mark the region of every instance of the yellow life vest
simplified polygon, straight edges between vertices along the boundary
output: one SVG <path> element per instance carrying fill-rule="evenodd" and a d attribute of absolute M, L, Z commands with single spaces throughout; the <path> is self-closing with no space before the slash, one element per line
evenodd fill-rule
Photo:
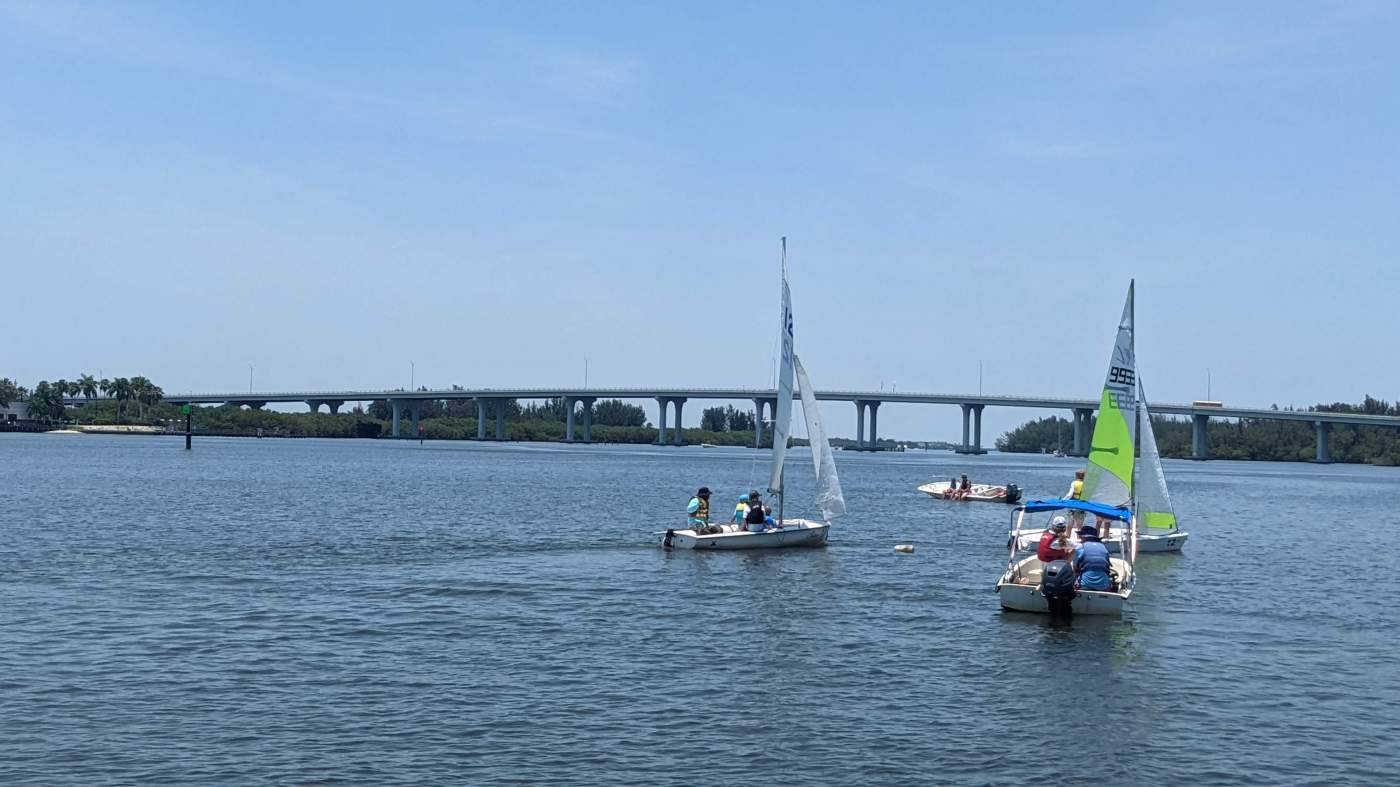
<path fill-rule="evenodd" d="M 1082 500 L 1083 481 L 1079 479 L 1075 479 L 1072 483 L 1071 499 L 1078 500 Z"/>
<path fill-rule="evenodd" d="M 709 522 L 709 503 L 705 498 L 695 497 L 698 502 L 698 508 L 693 514 L 689 514 L 690 517 L 698 519 L 705 522 Z"/>

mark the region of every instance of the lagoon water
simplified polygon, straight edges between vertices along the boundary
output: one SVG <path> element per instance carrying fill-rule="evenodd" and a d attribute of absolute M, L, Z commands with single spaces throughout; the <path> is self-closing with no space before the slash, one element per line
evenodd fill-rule
<path fill-rule="evenodd" d="M 1167 462 L 1166 472 L 1191 540 L 1184 555 L 1143 557 L 1136 602 L 1124 619 L 1060 622 L 999 610 L 992 585 L 1005 560 L 1006 506 L 936 502 L 914 491 L 917 484 L 966 470 L 977 480 L 1018 482 L 1034 497 L 1060 494 L 1077 460 L 1035 456 L 959 457 L 949 453 L 837 454 L 850 510 L 825 549 L 760 553 L 664 553 L 650 533 L 674 523 L 695 486 L 710 485 L 719 517 L 766 475 L 766 450 L 356 441 L 201 439 L 186 453 L 179 438 L 0 435 L 0 781 L 6 784 L 113 783 L 433 784 L 626 784 L 1395 783 L 1400 762 L 1400 659 L 1397 655 L 1396 504 L 1400 471 L 1373 467 Z M 810 454 L 798 449 L 789 461 L 795 513 L 810 513 Z M 892 551 L 899 541 L 918 545 L 912 556 Z"/>

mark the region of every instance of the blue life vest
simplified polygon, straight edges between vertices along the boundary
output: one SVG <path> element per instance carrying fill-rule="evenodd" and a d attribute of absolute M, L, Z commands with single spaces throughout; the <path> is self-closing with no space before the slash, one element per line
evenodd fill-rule
<path fill-rule="evenodd" d="M 1107 547 L 1099 541 L 1086 541 L 1075 551 L 1074 564 L 1080 588 L 1087 590 L 1107 591 L 1112 589 L 1112 579 L 1109 572 L 1111 567 Z"/>
<path fill-rule="evenodd" d="M 1080 574 L 1097 571 L 1106 574 L 1111 569 L 1108 549 L 1103 543 L 1096 541 L 1084 541 L 1076 551 L 1074 565 L 1076 572 Z"/>

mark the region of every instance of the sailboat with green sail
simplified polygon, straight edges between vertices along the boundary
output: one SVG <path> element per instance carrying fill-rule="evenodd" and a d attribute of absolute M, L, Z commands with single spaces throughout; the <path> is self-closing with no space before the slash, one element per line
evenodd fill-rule
<path fill-rule="evenodd" d="M 1144 389 L 1139 376 L 1138 394 L 1140 414 L 1139 456 L 1136 467 L 1137 477 L 1135 484 L 1136 498 L 1135 510 L 1137 527 L 1137 550 L 1139 554 L 1148 553 L 1180 552 L 1190 535 L 1181 530 L 1169 493 L 1151 421 L 1151 415 Z M 1121 552 L 1127 540 L 1122 533 L 1103 540 L 1111 552 Z"/>

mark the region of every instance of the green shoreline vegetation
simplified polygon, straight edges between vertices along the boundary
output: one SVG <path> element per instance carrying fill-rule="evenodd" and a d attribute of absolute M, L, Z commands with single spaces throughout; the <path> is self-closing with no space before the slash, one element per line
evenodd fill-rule
<path fill-rule="evenodd" d="M 32 419 L 53 425 L 118 426 L 132 425 L 184 432 L 182 406 L 162 401 L 163 390 L 144 377 L 98 380 L 84 373 L 77 381 L 40 381 L 31 391 L 6 378 L 0 378 L 0 408 L 15 403 L 25 403 Z M 389 438 L 392 433 L 392 410 L 387 400 L 375 400 L 366 408 L 357 407 L 341 413 L 290 413 L 232 405 L 194 406 L 192 415 L 196 435 L 237 436 L 353 438 Z M 567 408 L 562 398 L 524 406 L 507 399 L 504 420 L 505 439 L 510 441 L 559 442 L 565 439 Z M 593 404 L 593 443 L 650 444 L 657 441 L 658 430 L 648 422 L 642 407 L 611 398 Z M 684 429 L 685 443 L 753 447 L 755 412 L 727 406 L 706 408 L 702 413 L 700 427 Z M 420 421 L 423 439 L 442 440 L 476 439 L 477 431 L 476 404 L 470 400 L 425 400 Z M 895 450 L 903 446 L 951 450 L 951 443 L 878 440 L 880 450 Z M 415 438 L 407 411 L 401 413 L 401 435 L 408 440 Z M 583 413 L 580 407 L 575 414 L 575 440 L 582 440 Z M 831 438 L 833 447 L 856 448 L 854 439 Z M 81 398 L 89 400 L 79 406 L 65 406 L 63 399 Z M 494 439 L 495 421 L 488 416 L 485 432 Z M 808 445 L 805 439 L 792 437 L 791 446 Z M 765 429 L 765 445 L 770 438 Z"/>
<path fill-rule="evenodd" d="M 1316 434 L 1312 422 L 1241 419 L 1233 421 L 1211 420 L 1207 428 L 1209 457 L 1215 459 L 1310 462 L 1316 457 Z M 1384 466 L 1400 466 L 1400 431 L 1392 427 L 1333 424 L 1330 428 L 1328 444 L 1331 461 L 1338 463 L 1369 464 Z M 997 450 L 1012 453 L 1037 453 L 1072 449 L 1073 429 L 1069 419 L 1053 416 L 1030 421 L 1004 434 L 995 441 Z M 1185 419 L 1154 416 L 1152 422 L 1160 453 L 1166 458 L 1191 458 L 1192 423 Z M 1339 403 L 1317 405 L 1304 411 L 1309 412 L 1400 416 L 1400 406 L 1367 395 L 1361 404 Z"/>

